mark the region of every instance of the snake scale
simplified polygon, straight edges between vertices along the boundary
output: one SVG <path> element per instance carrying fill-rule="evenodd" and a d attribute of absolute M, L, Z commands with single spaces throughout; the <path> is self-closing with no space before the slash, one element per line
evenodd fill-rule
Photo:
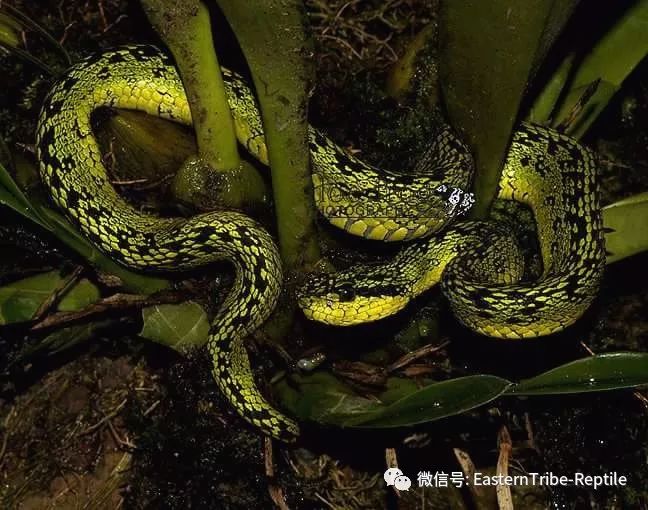
<path fill-rule="evenodd" d="M 386 241 L 409 241 L 442 230 L 441 235 L 409 243 L 391 264 L 351 269 L 336 275 L 313 275 L 301 292 L 300 305 L 308 317 L 333 324 L 350 324 L 375 320 L 401 309 L 410 299 L 441 280 L 444 292 L 460 320 L 476 331 L 493 336 L 520 337 L 544 335 L 566 327 L 582 314 L 595 296 L 604 261 L 604 249 L 592 154 L 569 138 L 547 129 L 523 125 L 514 138 L 500 186 L 500 197 L 528 203 L 536 217 L 545 271 L 538 282 L 519 283 L 522 264 L 518 249 L 507 233 L 487 223 L 465 222 L 443 229 L 470 201 L 461 191 L 470 185 L 472 166 L 468 150 L 449 130 L 441 128 L 431 147 L 433 173 L 399 174 L 379 171 L 345 152 L 313 127 L 309 131 L 315 198 L 318 209 L 328 221 L 354 235 Z M 213 375 L 222 393 L 243 418 L 270 436 L 290 442 L 300 433 L 296 423 L 273 408 L 256 388 L 243 339 L 261 325 L 273 310 L 282 286 L 281 260 L 271 235 L 253 219 L 239 212 L 209 212 L 186 218 L 162 218 L 138 210 L 121 199 L 110 182 L 92 127 L 91 114 L 100 107 L 134 109 L 190 126 L 192 119 L 184 89 L 171 59 L 152 46 L 137 45 L 89 57 L 72 67 L 54 86 L 43 104 L 38 123 L 36 144 L 41 176 L 54 201 L 83 234 L 113 259 L 133 269 L 166 271 L 186 270 L 224 259 L 234 266 L 236 276 L 232 289 L 214 316 L 206 346 L 213 360 Z M 255 158 L 269 163 L 259 113 L 253 93 L 239 76 L 223 70 L 237 138 Z"/>

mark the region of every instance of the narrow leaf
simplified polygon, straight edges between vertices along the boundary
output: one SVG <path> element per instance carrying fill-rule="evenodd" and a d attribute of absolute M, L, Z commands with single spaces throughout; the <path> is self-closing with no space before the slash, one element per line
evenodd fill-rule
<path fill-rule="evenodd" d="M 607 229 L 605 237 L 606 241 L 606 248 L 608 252 L 607 263 L 612 263 L 648 249 L 648 210 L 648 192 L 644 192 L 606 206 L 603 210 L 604 225 Z"/>
<path fill-rule="evenodd" d="M 494 376 L 486 375 L 473 375 L 430 384 L 411 394 L 366 417 L 350 419 L 345 424 L 349 426 L 366 426 L 380 428 L 399 427 L 433 421 L 446 417 L 462 413 L 485 404 L 493 400 L 503 393 L 512 383 L 507 380 Z"/>
<path fill-rule="evenodd" d="M 51 230 L 51 226 L 47 220 L 37 209 L 33 207 L 29 200 L 15 182 L 5 167 L 0 163 L 0 204 L 4 205 L 11 208 L 15 211 L 39 225 L 47 230 Z"/>
<path fill-rule="evenodd" d="M 389 378 L 384 392 L 373 399 L 362 397 L 329 373 L 321 371 L 308 375 L 292 375 L 290 383 L 283 381 L 276 385 L 276 393 L 284 407 L 301 418 L 344 427 L 357 427 L 388 428 L 412 425 L 435 420 L 467 411 L 491 401 L 507 389 L 511 382 L 494 376 L 480 375 L 465 377 L 431 384 L 419 389 L 413 380 L 398 378 Z"/>
<path fill-rule="evenodd" d="M 592 19 L 600 19 L 611 20 L 606 25 L 607 30 L 600 34 L 595 45 L 577 63 L 568 85 L 569 89 L 560 104 L 552 124 L 556 126 L 564 122 L 584 92 L 591 83 L 600 80 L 597 90 L 577 117 L 570 124 L 566 132 L 577 138 L 581 137 L 607 105 L 626 78 L 645 57 L 648 53 L 648 0 L 638 0 L 631 2 L 608 3 L 602 2 L 588 7 L 588 16 L 583 19 L 583 23 L 590 23 Z"/>
<path fill-rule="evenodd" d="M 506 394 L 517 395 L 542 395 L 572 393 L 578 393 L 625 388 L 648 384 L 648 353 L 619 352 L 598 355 L 574 361 L 551 370 L 535 377 L 522 381 L 508 390 Z"/>

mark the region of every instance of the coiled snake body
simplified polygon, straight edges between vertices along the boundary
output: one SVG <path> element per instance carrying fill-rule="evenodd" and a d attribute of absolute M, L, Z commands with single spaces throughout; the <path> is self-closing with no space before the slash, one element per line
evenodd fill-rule
<path fill-rule="evenodd" d="M 37 127 L 37 151 L 41 176 L 56 203 L 83 233 L 113 259 L 130 267 L 148 270 L 184 270 L 220 260 L 232 262 L 236 272 L 234 287 L 212 321 L 207 348 L 213 359 L 213 374 L 221 391 L 241 416 L 273 437 L 291 441 L 298 433 L 298 426 L 271 406 L 255 386 L 243 339 L 266 320 L 276 303 L 282 284 L 281 263 L 272 237 L 252 219 L 238 212 L 211 212 L 188 218 L 162 218 L 141 212 L 125 202 L 110 184 L 91 125 L 91 112 L 103 106 L 138 110 L 185 124 L 191 124 L 191 115 L 182 84 L 171 61 L 152 46 L 132 46 L 88 58 L 71 68 L 52 89 L 43 106 Z M 441 249 L 428 246 L 429 241 L 410 244 L 397 259 L 403 268 L 379 281 L 377 268 L 368 272 L 368 286 L 356 277 L 351 295 L 340 287 L 340 279 L 323 276 L 313 278 L 299 301 L 308 316 L 335 323 L 334 317 L 357 317 L 341 323 L 372 320 L 401 308 L 408 299 L 435 283 L 445 268 L 444 289 L 460 319 L 478 331 L 497 336 L 525 336 L 546 334 L 574 322 L 595 296 L 604 254 L 591 154 L 566 137 L 545 129 L 524 127 L 516 136 L 502 182 L 500 196 L 527 201 L 535 211 L 546 270 L 540 283 L 517 285 L 520 263 L 515 247 L 506 236 L 481 232 L 479 224 L 469 223 L 445 232 Z M 464 146 L 446 130 L 441 130 L 434 147 L 437 175 L 404 176 L 379 172 L 350 156 L 313 128 L 309 129 L 317 207 L 329 221 L 355 235 L 388 241 L 416 239 L 441 229 L 462 208 L 460 187 L 467 188 L 470 178 L 470 158 Z M 223 71 L 238 140 L 260 161 L 268 163 L 260 117 L 252 91 L 235 74 Z M 345 212 L 352 203 L 354 213 Z M 515 313 L 525 312 L 523 321 Z M 397 278 L 407 272 L 409 279 Z"/>

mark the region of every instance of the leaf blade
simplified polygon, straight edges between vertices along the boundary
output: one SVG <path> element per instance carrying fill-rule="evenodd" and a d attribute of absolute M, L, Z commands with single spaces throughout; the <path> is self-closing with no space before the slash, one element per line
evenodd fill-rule
<path fill-rule="evenodd" d="M 190 301 L 185 303 L 156 305 L 142 309 L 143 326 L 139 334 L 142 337 L 170 347 L 182 353 L 186 353 L 193 348 L 199 347 L 205 344 L 210 326 L 207 315 L 201 306 L 194 302 Z"/>
<path fill-rule="evenodd" d="M 535 377 L 522 381 L 507 391 L 505 395 L 546 395 L 602 391 L 634 387 L 641 385 L 648 384 L 648 353 L 624 352 L 616 352 L 597 355 L 587 358 L 576 360 L 543 373 Z"/>

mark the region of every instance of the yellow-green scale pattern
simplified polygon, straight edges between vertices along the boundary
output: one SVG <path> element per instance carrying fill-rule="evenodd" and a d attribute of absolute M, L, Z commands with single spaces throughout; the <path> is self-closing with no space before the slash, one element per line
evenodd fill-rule
<path fill-rule="evenodd" d="M 207 347 L 213 359 L 213 374 L 220 390 L 242 417 L 271 436 L 288 441 L 292 440 L 299 434 L 296 423 L 275 410 L 262 396 L 255 384 L 243 340 L 265 321 L 275 306 L 282 284 L 281 262 L 273 238 L 251 218 L 236 212 L 212 212 L 188 218 L 162 218 L 139 211 L 124 201 L 110 183 L 91 125 L 91 112 L 102 106 L 133 109 L 186 124 L 191 124 L 191 114 L 181 82 L 170 61 L 153 47 L 135 46 L 88 58 L 72 68 L 52 89 L 42 108 L 37 129 L 37 151 L 41 176 L 55 202 L 88 238 L 114 259 L 132 268 L 167 271 L 185 270 L 221 260 L 230 261 L 237 273 L 231 292 L 214 317 L 210 330 Z"/>
<path fill-rule="evenodd" d="M 111 257 L 127 266 L 152 271 L 186 270 L 219 260 L 227 260 L 233 264 L 237 276 L 230 294 L 214 318 L 209 334 L 208 349 L 214 361 L 214 376 L 222 392 L 244 418 L 271 436 L 290 441 L 298 434 L 297 424 L 277 411 L 262 397 L 254 383 L 242 339 L 265 321 L 275 306 L 282 282 L 281 266 L 276 246 L 269 234 L 250 218 L 235 212 L 208 213 L 191 218 L 162 218 L 137 211 L 118 195 L 109 181 L 91 125 L 91 113 L 101 107 L 132 109 L 187 125 L 192 123 L 190 108 L 181 81 L 171 60 L 154 47 L 137 44 L 86 58 L 70 69 L 51 90 L 42 108 L 37 129 L 37 151 L 42 179 L 51 192 L 52 199 L 84 234 Z M 470 164 L 464 164 L 466 149 L 448 129 L 438 137 L 436 144 L 441 162 L 435 175 L 403 176 L 379 171 L 348 154 L 315 129 L 309 128 L 309 136 L 316 203 L 319 209 L 332 224 L 369 239 L 395 241 L 418 238 L 440 229 L 461 210 L 449 206 L 447 194 L 434 191 L 442 176 L 452 190 L 468 186 L 472 175 Z M 258 160 L 267 165 L 268 158 L 259 110 L 253 92 L 238 75 L 223 68 L 224 80 L 238 140 Z"/>
<path fill-rule="evenodd" d="M 311 277 L 301 290 L 300 305 L 307 317 L 330 325 L 349 326 L 381 319 L 400 311 L 415 297 L 440 282 L 455 315 L 469 328 L 487 336 L 512 339 L 543 336 L 558 332 L 572 324 L 587 310 L 597 294 L 605 263 L 604 240 L 596 177 L 596 162 L 593 154 L 571 138 L 549 129 L 523 123 L 514 135 L 499 185 L 499 198 L 521 202 L 529 206 L 535 217 L 544 271 L 537 281 L 523 281 L 524 261 L 518 245 L 507 227 L 489 222 L 461 222 L 426 240 L 410 243 L 392 260 L 383 264 L 355 266 L 334 274 L 324 274 Z"/>
<path fill-rule="evenodd" d="M 237 274 L 232 290 L 212 321 L 208 343 L 218 387 L 242 417 L 271 436 L 290 441 L 299 433 L 297 425 L 272 407 L 256 388 L 242 340 L 265 321 L 276 304 L 282 282 L 281 263 L 272 237 L 248 216 L 233 212 L 212 212 L 189 218 L 161 218 L 138 211 L 123 200 L 110 183 L 91 127 L 90 114 L 100 106 L 133 109 L 188 125 L 192 118 L 182 84 L 171 61 L 152 46 L 132 46 L 88 58 L 72 68 L 53 88 L 43 105 L 37 129 L 37 153 L 42 177 L 54 200 L 87 237 L 114 259 L 130 267 L 146 270 L 187 270 L 219 260 L 230 261 Z M 428 240 L 410 243 L 388 266 L 358 267 L 335 276 L 313 277 L 303 290 L 300 304 L 308 317 L 333 324 L 347 325 L 373 321 L 402 309 L 410 300 L 440 280 L 457 316 L 468 326 L 487 335 L 514 338 L 547 334 L 567 326 L 581 315 L 595 296 L 603 266 L 604 252 L 593 155 L 570 139 L 551 130 L 523 125 L 514 138 L 500 186 L 500 197 L 529 203 L 536 216 L 545 270 L 539 282 L 519 283 L 523 268 L 517 245 L 501 227 L 475 222 L 461 223 Z M 461 212 L 455 191 L 469 187 L 473 169 L 469 152 L 447 127 L 441 127 L 420 174 L 403 174 L 380 171 L 345 152 L 317 130 L 309 128 L 315 202 L 322 215 L 334 225 L 354 235 L 381 241 L 408 241 L 439 231 Z M 253 156 L 267 164 L 267 152 L 259 112 L 253 93 L 240 77 L 224 69 L 223 73 L 237 137 Z"/>

